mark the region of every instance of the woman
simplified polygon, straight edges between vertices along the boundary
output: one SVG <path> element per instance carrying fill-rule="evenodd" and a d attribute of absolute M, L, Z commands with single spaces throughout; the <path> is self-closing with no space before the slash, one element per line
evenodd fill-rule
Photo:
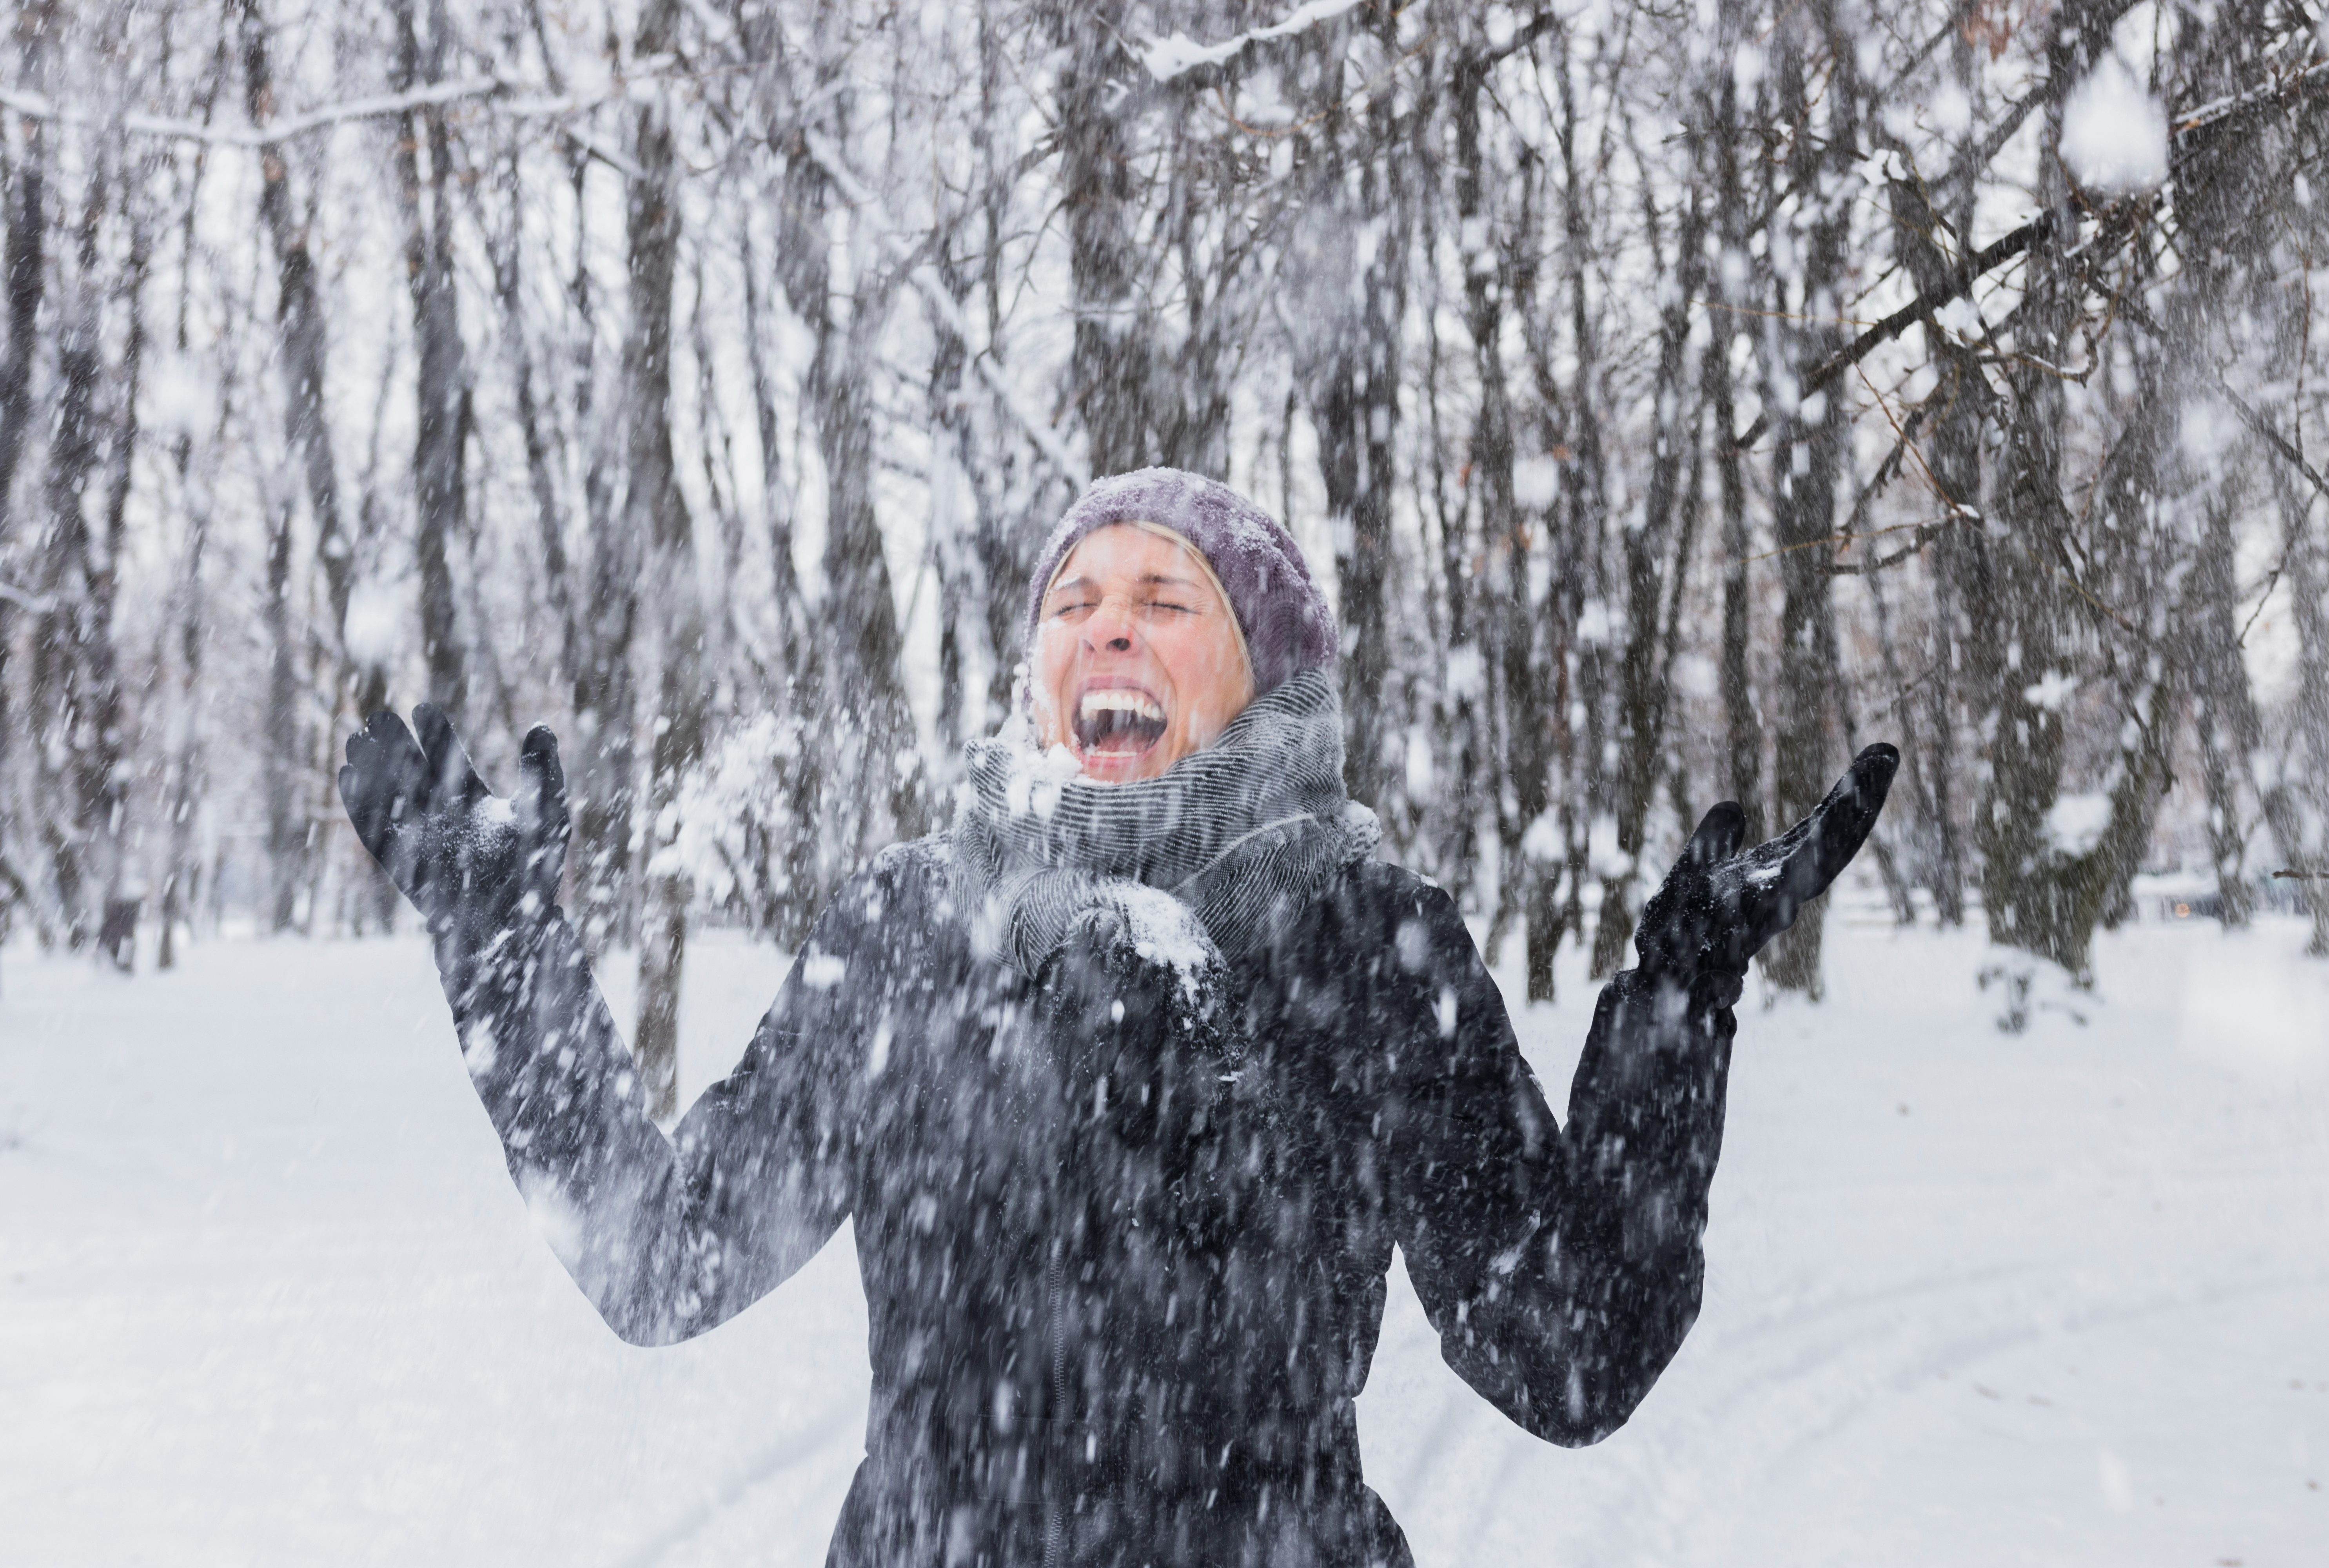
<path fill-rule="evenodd" d="M 1594 1442 L 1623 1422 L 1675 1351 L 1699 1306 L 1706 1196 L 1719 1148 L 1732 1014 L 1747 959 L 1843 867 L 1874 821 L 1897 757 L 1874 746 L 1805 824 L 1744 856 L 1737 807 L 1715 808 L 1642 920 L 1639 967 L 1602 992 L 1563 1125 L 1551 1115 L 1453 900 L 1423 878 L 1373 858 L 1374 818 L 1344 797 L 1334 622 L 1285 529 L 1230 489 L 1190 475 L 1154 469 L 1096 484 L 1051 535 L 1030 590 L 1028 703 L 1000 737 L 972 746 L 952 832 L 885 851 L 824 911 L 741 1062 L 664 1137 L 646 1117 L 631 1065 L 556 899 L 569 827 L 553 738 L 529 733 L 514 799 L 489 796 L 440 714 L 417 709 L 418 742 L 388 713 L 351 740 L 340 787 L 360 836 L 428 919 L 469 1069 L 550 1244 L 615 1331 L 636 1344 L 667 1344 L 709 1329 L 782 1281 L 852 1218 L 869 1307 L 874 1384 L 865 1454 L 831 1549 L 834 1564 L 1400 1563 L 1401 1534 L 1362 1478 L 1352 1401 L 1364 1384 L 1396 1244 L 1454 1369 L 1520 1425 L 1557 1443 Z"/>

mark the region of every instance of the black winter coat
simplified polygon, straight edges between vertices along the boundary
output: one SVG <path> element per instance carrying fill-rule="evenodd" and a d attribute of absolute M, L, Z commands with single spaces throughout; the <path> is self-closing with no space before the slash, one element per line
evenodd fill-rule
<path fill-rule="evenodd" d="M 1372 861 L 1353 866 L 1222 987 L 1217 1006 L 1167 960 L 1098 933 L 1031 982 L 977 951 L 942 838 L 894 848 L 849 884 L 818 921 L 740 1063 L 665 1137 L 644 1115 L 631 1065 L 562 914 L 524 920 L 479 958 L 439 949 L 470 1069 L 520 1186 L 569 1270 L 616 1332 L 637 1345 L 670 1343 L 710 1329 L 784 1280 L 850 1218 L 869 1307 L 873 1389 L 866 1451 L 831 1548 L 831 1564 L 1364 1564 L 1410 1562 L 1400 1530 L 1362 1478 L 1352 1403 L 1366 1382 L 1396 1245 L 1454 1370 L 1517 1423 L 1555 1443 L 1591 1443 L 1623 1423 L 1677 1349 L 1699 1307 L 1707 1194 L 1720 1146 L 1732 1019 L 1728 1008 L 1627 970 L 1604 987 L 1561 1127 L 1520 1055 L 1502 1000 L 1449 897 L 1415 874 Z"/>

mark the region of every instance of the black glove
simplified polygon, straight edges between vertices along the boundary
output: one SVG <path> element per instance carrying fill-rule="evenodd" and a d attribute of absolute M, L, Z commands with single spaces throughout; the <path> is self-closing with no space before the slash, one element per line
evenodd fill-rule
<path fill-rule="evenodd" d="M 1705 984 L 1730 992 L 1717 1006 L 1729 1006 L 1754 953 L 1791 925 L 1803 904 L 1820 894 L 1852 860 L 1875 823 L 1900 760 L 1896 748 L 1881 742 L 1865 748 L 1819 806 L 1787 832 L 1742 855 L 1738 853 L 1744 828 L 1744 815 L 1735 802 L 1722 802 L 1709 810 L 1663 886 L 1646 905 L 1634 938 L 1645 973 L 1666 976 L 1693 992 Z"/>
<path fill-rule="evenodd" d="M 1122 912 L 1103 904 L 1083 912 L 1071 925 L 1068 939 L 1038 979 L 1039 1006 L 1059 1034 L 1063 1096 L 1070 1106 L 1092 1118 L 1126 1145 L 1154 1148 L 1173 1175 L 1184 1166 L 1194 1145 L 1213 1131 L 1239 1055 L 1217 997 L 1222 978 L 1212 963 L 1192 972 L 1138 951 Z"/>
<path fill-rule="evenodd" d="M 391 711 L 377 712 L 346 743 L 347 764 L 337 776 L 341 796 L 360 839 L 423 918 L 440 945 L 440 959 L 473 959 L 523 915 L 543 915 L 554 905 L 571 831 L 555 739 L 547 726 L 535 726 L 523 740 L 520 760 L 521 783 L 512 798 L 491 795 L 441 711 L 424 704 L 412 710 L 418 741 Z"/>

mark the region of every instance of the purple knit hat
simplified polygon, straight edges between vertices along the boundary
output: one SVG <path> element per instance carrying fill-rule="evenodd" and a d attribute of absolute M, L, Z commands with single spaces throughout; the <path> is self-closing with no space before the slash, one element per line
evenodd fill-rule
<path fill-rule="evenodd" d="M 1179 469 L 1152 468 L 1099 479 L 1066 513 L 1042 549 L 1031 581 L 1025 638 L 1031 646 L 1040 622 L 1042 600 L 1066 556 L 1084 537 L 1105 525 L 1142 522 L 1167 526 L 1196 546 L 1213 569 L 1239 620 L 1252 663 L 1256 696 L 1271 690 L 1301 670 L 1334 666 L 1339 643 L 1331 612 L 1313 581 L 1294 538 L 1276 519 L 1225 485 Z"/>

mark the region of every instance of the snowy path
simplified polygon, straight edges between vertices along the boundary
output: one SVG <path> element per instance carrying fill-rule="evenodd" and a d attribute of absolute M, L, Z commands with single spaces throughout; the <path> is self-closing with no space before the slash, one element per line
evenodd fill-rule
<path fill-rule="evenodd" d="M 1369 1469 L 1426 1564 L 2319 1564 L 2329 1554 L 2329 966 L 2303 961 L 2292 924 L 2228 940 L 2208 927 L 2140 928 L 2107 941 L 2089 1024 L 2048 1012 L 2018 1039 L 1994 1031 L 1976 940 L 1832 921 L 1827 1004 L 1746 1010 L 1711 1241 L 1709 1302 L 1694 1335 L 1631 1426 L 1595 1450 L 1550 1450 L 1506 1425 L 1447 1373 L 1401 1279 L 1361 1420 Z M 12 949 L 0 974 L 0 1564 L 816 1564 L 856 1457 L 864 1399 L 863 1310 L 845 1233 L 783 1291 L 698 1343 L 634 1352 L 606 1333 L 533 1235 L 459 1066 L 425 952 L 417 943 L 205 944 L 184 972 L 125 983 Z M 770 955 L 717 937 L 692 945 L 684 1071 L 690 1092 L 733 1059 L 774 986 Z M 1530 1053 L 1561 1100 L 1590 994 L 1567 972 L 1562 1005 L 1522 1018 Z"/>

